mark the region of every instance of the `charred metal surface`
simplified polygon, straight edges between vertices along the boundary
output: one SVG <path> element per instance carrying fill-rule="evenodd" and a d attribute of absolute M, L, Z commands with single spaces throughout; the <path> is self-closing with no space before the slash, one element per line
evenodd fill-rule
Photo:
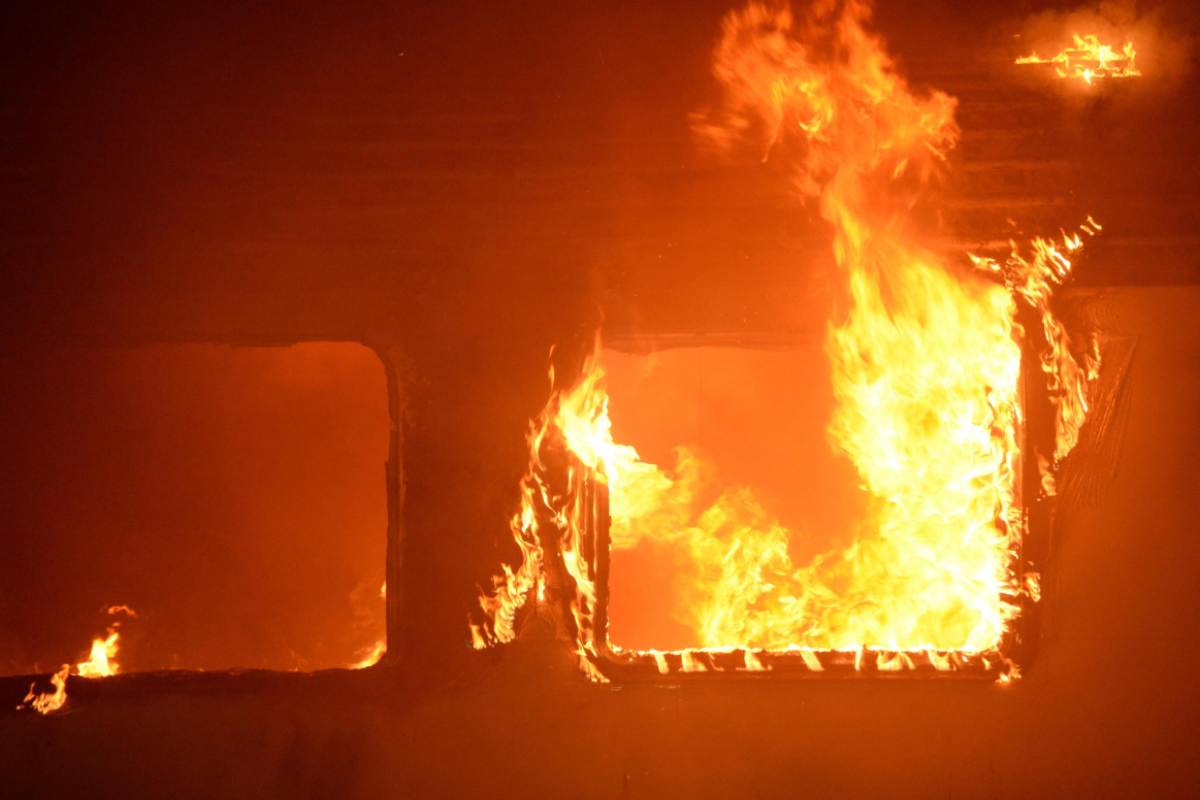
<path fill-rule="evenodd" d="M 375 351 L 383 364 L 386 375 L 390 424 L 387 461 L 384 466 L 387 510 L 386 551 L 386 580 L 389 587 L 400 587 L 405 579 L 403 566 L 405 478 L 402 454 L 406 421 L 401 378 L 406 366 L 405 355 L 396 348 L 383 348 Z M 385 592 L 386 621 L 385 626 L 387 641 L 399 643 L 402 635 L 401 622 L 403 612 L 402 591 Z M 390 664 L 400 661 L 399 648 L 390 647 L 384 652 L 383 661 Z"/>

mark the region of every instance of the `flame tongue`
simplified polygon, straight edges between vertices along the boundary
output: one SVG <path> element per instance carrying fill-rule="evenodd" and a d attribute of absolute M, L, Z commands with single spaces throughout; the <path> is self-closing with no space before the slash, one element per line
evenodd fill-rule
<path fill-rule="evenodd" d="M 1015 601 L 1026 589 L 1017 564 L 1024 519 L 1016 506 L 1021 354 L 1016 298 L 1034 307 L 1041 319 L 1048 351 L 1042 363 L 1060 400 L 1058 460 L 1072 447 L 1086 407 L 1084 372 L 1073 358 L 1065 330 L 1048 308 L 1051 288 L 1066 278 L 1079 237 L 1036 241 L 1032 258 L 1015 254 L 1004 264 L 973 256 L 977 270 L 949 264 L 921 245 L 909 219 L 958 136 L 953 99 L 939 92 L 918 96 L 898 76 L 880 41 L 865 28 L 870 8 L 855 1 L 823 4 L 799 21 L 787 11 L 754 5 L 726 17 L 713 68 L 727 100 L 700 130 L 725 148 L 757 133 L 767 158 L 790 158 L 801 194 L 818 199 L 845 287 L 846 307 L 828 330 L 826 350 L 831 363 L 836 407 L 827 429 L 833 446 L 851 460 L 871 501 L 853 545 L 796 566 L 788 552 L 789 533 L 746 488 L 716 485 L 715 471 L 688 448 L 679 448 L 675 465 L 660 466 L 643 461 L 633 447 L 614 442 L 598 342 L 576 383 L 553 394 L 528 435 L 531 456 L 512 530 L 523 560 L 480 599 L 489 620 L 472 628 L 476 647 L 514 638 L 516 612 L 533 590 L 544 597 L 550 544 L 575 585 L 571 606 L 577 651 L 594 678 L 596 578 L 585 540 L 589 480 L 607 485 L 611 548 L 618 551 L 648 538 L 679 547 L 694 564 L 693 579 L 674 611 L 705 647 L 800 651 L 811 670 L 824 669 L 815 651 L 852 652 L 857 669 L 906 670 L 919 662 L 950 670 L 962 661 L 955 653 L 991 654 L 989 664 L 1004 660 L 995 652 L 1018 609 Z M 573 456 L 565 480 L 553 478 L 545 454 L 550 446 L 563 447 Z M 695 670 L 705 663 L 685 651 L 682 669 Z M 661 653 L 650 653 L 660 672 L 668 665 Z M 762 666 L 747 654 L 746 669 Z"/>
<path fill-rule="evenodd" d="M 819 197 L 822 215 L 833 228 L 835 257 L 845 276 L 849 307 L 844 318 L 831 326 L 826 347 L 832 364 L 836 409 L 828 431 L 835 446 L 851 459 L 874 502 L 855 545 L 795 570 L 786 557 L 786 533 L 772 525 L 760 526 L 752 548 L 743 541 L 737 552 L 757 554 L 746 567 L 761 574 L 767 566 L 772 578 L 707 620 L 703 643 L 850 650 L 866 646 L 908 650 L 932 648 L 979 651 L 995 647 L 1015 609 L 1001 594 L 1012 582 L 1013 469 L 1016 456 L 1017 386 L 1021 356 L 1013 331 L 1014 302 L 1004 287 L 956 272 L 923 248 L 908 230 L 907 214 L 958 138 L 953 99 L 939 92 L 918 97 L 896 73 L 878 38 L 865 29 L 869 8 L 850 1 L 835 15 L 814 15 L 798 23 L 789 12 L 754 6 L 727 18 L 714 70 L 728 94 L 724 116 L 707 129 L 717 143 L 728 146 L 747 130 L 768 130 L 770 150 L 798 149 L 797 182 L 804 194 Z M 748 582 L 725 569 L 722 584 Z"/>
<path fill-rule="evenodd" d="M 115 661 L 120 635 L 121 619 L 115 619 L 108 626 L 104 638 L 97 637 L 93 639 L 88 660 L 75 664 L 75 673 L 81 677 L 107 677 L 117 674 L 121 666 Z M 137 619 L 137 612 L 125 603 L 105 607 L 105 613 L 111 617 L 121 616 Z"/>
<path fill-rule="evenodd" d="M 1072 37 L 1073 43 L 1052 57 L 1041 57 L 1036 52 L 1016 58 L 1015 63 L 1019 65 L 1041 64 L 1054 66 L 1057 76 L 1066 79 L 1078 79 L 1090 85 L 1097 79 L 1136 77 L 1142 74 L 1136 65 L 1136 53 L 1133 43 L 1126 41 L 1119 51 L 1100 41 L 1097 35 L 1090 34 L 1082 35 L 1075 33 Z"/>
<path fill-rule="evenodd" d="M 106 677 L 116 674 L 119 670 L 119 664 L 114 660 L 118 649 L 119 632 L 114 625 L 108 629 L 104 638 L 94 638 L 88 659 L 75 665 L 75 673 L 81 677 Z"/>

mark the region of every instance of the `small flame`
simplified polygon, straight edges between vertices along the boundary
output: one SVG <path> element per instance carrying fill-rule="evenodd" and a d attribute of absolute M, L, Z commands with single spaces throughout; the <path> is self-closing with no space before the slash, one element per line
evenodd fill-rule
<path fill-rule="evenodd" d="M 386 642 L 382 639 L 377 641 L 371 646 L 359 651 L 357 660 L 348 667 L 356 670 L 371 667 L 379 663 L 386 651 Z"/>
<path fill-rule="evenodd" d="M 75 664 L 75 674 L 87 678 L 112 676 L 119 672 L 120 666 L 115 659 L 119 646 L 121 620 L 115 620 L 107 627 L 105 636 L 93 639 L 88 659 Z M 137 618 L 137 612 L 126 604 L 116 604 L 105 607 L 104 611 L 108 616 L 122 615 L 128 618 Z"/>
<path fill-rule="evenodd" d="M 1136 53 L 1132 41 L 1127 41 L 1119 50 L 1103 43 L 1093 34 L 1073 34 L 1073 45 L 1064 48 L 1054 56 L 1041 57 L 1036 52 L 1016 58 L 1015 63 L 1019 65 L 1041 64 L 1054 66 L 1057 75 L 1064 79 L 1078 79 L 1091 86 L 1098 79 L 1135 77 L 1143 75 L 1136 65 Z"/>
<path fill-rule="evenodd" d="M 75 666 L 75 672 L 78 676 L 87 678 L 100 677 L 108 677 L 118 673 L 120 668 L 115 659 L 118 650 L 119 632 L 114 624 L 108 628 L 106 637 L 98 637 L 93 640 L 88 660 L 79 662 Z"/>
<path fill-rule="evenodd" d="M 938 671 L 948 671 L 954 669 L 954 664 L 952 658 L 947 654 L 941 653 L 930 648 L 926 653 L 927 658 L 931 666 Z"/>
<path fill-rule="evenodd" d="M 746 671 L 757 672 L 767 671 L 771 668 L 764 664 L 758 655 L 753 650 L 746 650 L 744 653 L 744 668 Z"/>
<path fill-rule="evenodd" d="M 137 619 L 138 615 L 134 609 L 125 604 L 115 604 L 106 607 L 104 610 L 107 615 L 112 616 L 121 614 L 129 618 Z"/>
<path fill-rule="evenodd" d="M 883 672 L 895 672 L 914 669 L 915 665 L 909 654 L 902 652 L 895 652 L 893 653 L 881 653 L 877 655 L 876 665 L 876 669 Z"/>
<path fill-rule="evenodd" d="M 120 667 L 115 658 L 118 651 L 120 620 L 115 620 L 107 627 L 105 637 L 94 637 L 87 659 L 74 665 L 74 674 L 86 678 L 107 677 L 118 674 Z M 72 671 L 71 664 L 64 664 L 51 678 L 52 692 L 37 693 L 32 683 L 18 710 L 30 708 L 41 714 L 49 714 L 59 710 L 67 703 L 66 682 Z M 138 618 L 137 612 L 128 605 L 118 604 L 105 607 L 104 612 L 110 616 L 122 615 L 129 618 Z"/>
<path fill-rule="evenodd" d="M 386 652 L 386 637 L 380 637 L 372 644 L 358 650 L 355 656 L 355 661 L 348 665 L 348 669 L 364 669 L 378 664 Z M 386 600 L 387 584 L 385 580 L 381 585 L 378 594 L 379 598 Z"/>
<path fill-rule="evenodd" d="M 1028 572 L 1025 577 L 1025 589 L 1028 596 L 1035 602 L 1040 602 L 1042 593 L 1041 586 L 1041 579 L 1039 574 L 1035 572 Z"/>
<path fill-rule="evenodd" d="M 65 705 L 67 698 L 66 683 L 70 670 L 70 665 L 65 664 L 50 678 L 54 691 L 39 693 L 35 691 L 36 684 L 31 684 L 28 692 L 21 704 L 16 707 L 18 711 L 29 707 L 40 714 L 45 715 L 58 711 Z"/>

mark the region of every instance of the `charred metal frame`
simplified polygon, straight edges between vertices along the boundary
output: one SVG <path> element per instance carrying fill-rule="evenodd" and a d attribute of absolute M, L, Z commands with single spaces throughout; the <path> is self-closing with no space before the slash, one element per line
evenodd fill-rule
<path fill-rule="evenodd" d="M 404 564 L 402 555 L 406 538 L 403 511 L 406 498 L 406 481 L 403 466 L 404 423 L 406 417 L 402 399 L 400 372 L 406 362 L 399 348 L 363 342 L 378 357 L 384 369 L 388 398 L 389 433 L 388 438 L 388 458 L 385 465 L 386 501 L 387 523 L 386 527 L 385 604 L 385 648 L 379 664 L 393 665 L 399 661 L 403 619 L 402 593 Z"/>
<path fill-rule="evenodd" d="M 616 682 L 676 682 L 680 680 L 775 679 L 960 679 L 992 681 L 1009 672 L 1014 664 L 1019 671 L 1029 667 L 1035 648 L 1040 604 L 1032 602 L 1025 592 L 1013 600 L 1021 611 L 994 652 L 965 654 L 954 650 L 938 654 L 953 666 L 937 669 L 926 653 L 876 650 L 843 651 L 779 651 L 738 649 L 716 650 L 639 651 L 615 649 L 607 639 L 610 553 L 607 487 L 585 471 L 577 490 L 582 503 L 590 510 L 584 541 L 585 556 L 590 560 L 596 583 L 596 604 L 593 621 L 593 665 L 607 678 Z M 1037 461 L 1027 455 L 1046 426 L 1039 409 L 1047 403 L 1045 388 L 1039 388 L 1036 352 L 1027 340 L 1023 342 L 1019 399 L 1024 418 L 1018 421 L 1017 439 L 1020 445 L 1016 469 L 1015 506 L 1023 512 L 1025 526 L 1014 566 L 1018 583 L 1024 586 L 1027 573 L 1038 570 L 1044 559 L 1051 504 L 1040 499 Z M 611 336 L 605 346 L 632 354 L 704 346 L 728 346 L 758 349 L 792 349 L 815 338 L 812 332 L 785 333 L 641 335 L 637 337 Z M 901 661 L 901 668 L 888 670 L 877 667 L 881 656 Z M 819 660 L 820 670 L 810 667 L 810 658 Z M 762 669 L 746 666 L 752 658 Z"/>

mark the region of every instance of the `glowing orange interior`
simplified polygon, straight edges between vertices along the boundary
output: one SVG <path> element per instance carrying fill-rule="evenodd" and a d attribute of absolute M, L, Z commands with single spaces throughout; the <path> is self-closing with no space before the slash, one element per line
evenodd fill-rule
<path fill-rule="evenodd" d="M 758 497 L 766 510 L 792 532 L 787 547 L 794 563 L 805 563 L 824 551 L 850 543 L 854 526 L 865 511 L 866 497 L 848 460 L 834 451 L 825 432 L 833 407 L 828 361 L 818 341 L 811 338 L 776 348 L 686 347 L 663 350 L 647 355 L 632 355 L 610 348 L 604 352 L 615 439 L 635 446 L 644 459 L 659 464 L 672 464 L 678 446 L 691 447 L 712 466 L 721 485 L 746 487 Z M 643 539 L 635 547 L 614 550 L 611 556 L 608 613 L 610 644 L 637 649 L 681 649 L 703 646 L 696 631 L 680 620 L 679 599 L 691 565 L 679 548 Z M 711 492 L 698 503 L 712 503 Z"/>

